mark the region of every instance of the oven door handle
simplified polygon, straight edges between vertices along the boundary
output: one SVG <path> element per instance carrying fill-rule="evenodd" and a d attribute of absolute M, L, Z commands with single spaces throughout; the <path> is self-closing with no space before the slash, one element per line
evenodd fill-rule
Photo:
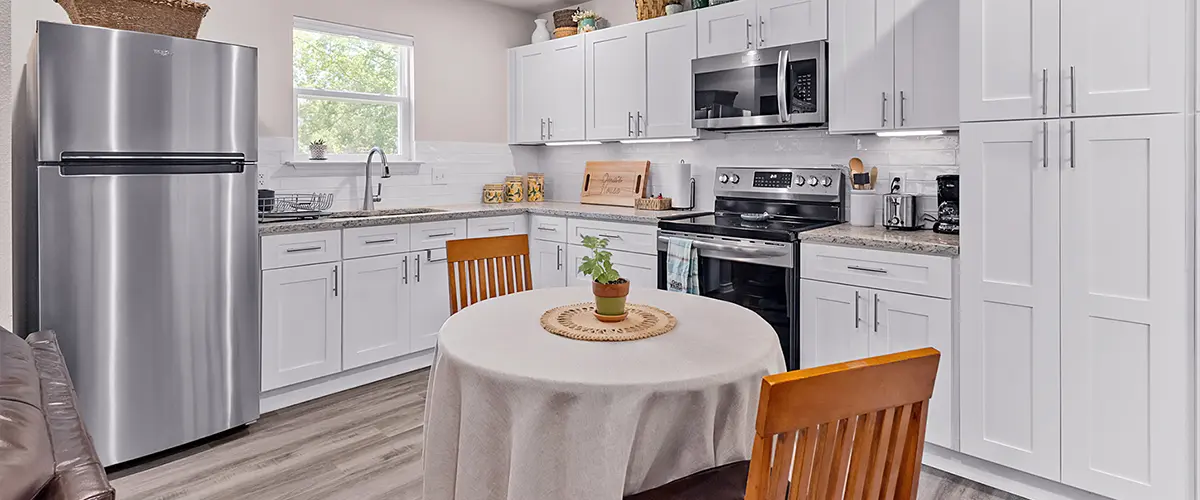
<path fill-rule="evenodd" d="M 707 250 L 737 253 L 753 257 L 774 257 L 787 255 L 786 250 L 773 251 L 765 249 L 721 244 L 695 240 L 691 240 L 693 247 L 699 250 Z M 661 236 L 657 238 L 660 242 L 669 243 L 670 238 Z"/>

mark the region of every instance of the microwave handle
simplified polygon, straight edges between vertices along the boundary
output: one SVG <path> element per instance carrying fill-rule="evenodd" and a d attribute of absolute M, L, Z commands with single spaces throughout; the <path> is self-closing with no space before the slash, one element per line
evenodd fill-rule
<path fill-rule="evenodd" d="M 787 70 L 788 64 L 790 60 L 790 50 L 785 49 L 780 51 L 777 69 L 777 104 L 780 123 L 786 123 L 790 120 L 790 116 L 787 97 L 788 93 Z"/>

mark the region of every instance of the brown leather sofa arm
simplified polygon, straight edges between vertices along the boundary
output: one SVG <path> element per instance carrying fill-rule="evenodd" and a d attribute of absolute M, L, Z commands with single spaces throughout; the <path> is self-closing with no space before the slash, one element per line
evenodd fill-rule
<path fill-rule="evenodd" d="M 41 409 L 41 392 L 31 348 L 19 337 L 0 329 L 0 500 L 31 500 L 39 498 L 39 494 L 54 476 L 54 465 L 50 439 Z"/>

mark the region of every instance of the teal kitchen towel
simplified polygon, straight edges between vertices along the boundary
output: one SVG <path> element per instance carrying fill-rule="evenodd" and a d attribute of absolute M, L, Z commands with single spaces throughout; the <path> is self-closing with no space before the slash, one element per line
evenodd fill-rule
<path fill-rule="evenodd" d="M 691 240 L 680 238 L 669 238 L 667 261 L 667 287 L 668 291 L 682 292 L 695 295 L 699 295 L 699 281 L 698 277 L 699 265 L 698 251 L 694 247 Z"/>

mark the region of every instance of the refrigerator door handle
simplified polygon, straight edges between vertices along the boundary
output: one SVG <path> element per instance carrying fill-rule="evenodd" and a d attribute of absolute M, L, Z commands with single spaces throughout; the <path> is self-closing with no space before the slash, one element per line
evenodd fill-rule
<path fill-rule="evenodd" d="M 160 164 L 112 163 L 97 163 L 63 164 L 59 166 L 60 174 L 64 176 L 100 176 L 123 175 L 165 175 L 188 174 L 239 174 L 245 172 L 245 164 L 241 163 L 219 164 L 169 164 L 164 162 Z"/>

